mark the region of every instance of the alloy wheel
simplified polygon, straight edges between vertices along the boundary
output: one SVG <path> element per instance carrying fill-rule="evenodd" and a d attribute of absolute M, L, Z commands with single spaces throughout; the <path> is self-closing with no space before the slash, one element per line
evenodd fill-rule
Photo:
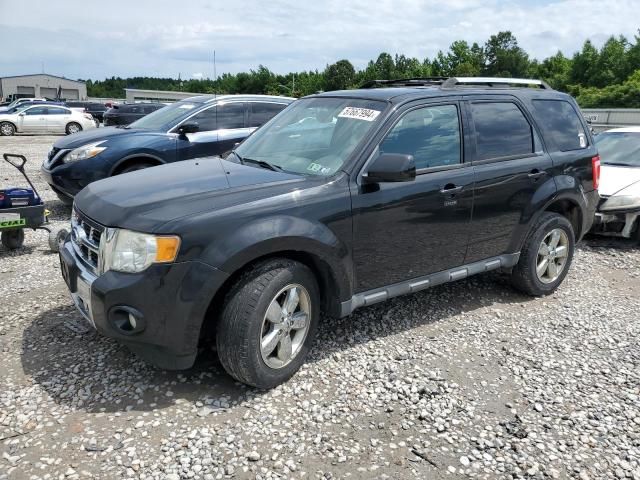
<path fill-rule="evenodd" d="M 537 276 L 540 281 L 546 284 L 551 283 L 557 280 L 563 272 L 567 262 L 569 250 L 569 240 L 568 236 L 564 230 L 560 228 L 555 228 L 548 233 L 543 239 L 538 250 L 536 269 Z"/>
<path fill-rule="evenodd" d="M 261 331 L 260 348 L 262 359 L 268 367 L 275 369 L 283 368 L 291 362 L 299 353 L 306 339 L 310 324 L 311 306 L 310 296 L 306 288 L 298 284 L 290 284 L 281 289 L 270 302 L 264 317 Z"/>

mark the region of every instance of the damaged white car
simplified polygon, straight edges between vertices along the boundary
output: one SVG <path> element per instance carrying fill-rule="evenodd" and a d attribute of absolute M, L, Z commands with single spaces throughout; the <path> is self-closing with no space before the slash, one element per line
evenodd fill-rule
<path fill-rule="evenodd" d="M 597 135 L 595 139 L 601 160 L 601 172 L 599 190 L 601 200 L 592 230 L 595 233 L 619 237 L 640 239 L 640 228 L 639 224 L 640 210 L 640 126 L 612 129 Z"/>

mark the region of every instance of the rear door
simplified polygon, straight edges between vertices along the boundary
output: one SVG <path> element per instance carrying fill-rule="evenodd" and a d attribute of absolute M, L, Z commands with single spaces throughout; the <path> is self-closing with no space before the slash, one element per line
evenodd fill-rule
<path fill-rule="evenodd" d="M 554 193 L 556 187 L 551 174 L 552 162 L 550 156 L 545 152 L 531 116 L 518 99 L 509 95 L 500 96 L 468 97 L 465 105 L 471 128 L 471 143 L 475 184 L 473 218 L 465 264 L 506 253 L 515 253 L 520 246 L 512 244 L 516 230 L 528 225 L 530 218 L 539 208 L 539 197 L 544 200 Z"/>
<path fill-rule="evenodd" d="M 57 133 L 64 133 L 67 125 L 71 120 L 71 110 L 61 107 L 47 107 L 47 131 Z"/>

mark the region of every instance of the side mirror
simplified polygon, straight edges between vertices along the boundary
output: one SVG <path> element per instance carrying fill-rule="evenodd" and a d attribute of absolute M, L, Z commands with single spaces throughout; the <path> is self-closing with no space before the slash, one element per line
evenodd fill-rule
<path fill-rule="evenodd" d="M 183 136 L 189 133 L 194 133 L 199 131 L 199 124 L 196 122 L 189 122 L 191 123 L 186 123 L 178 127 L 178 131 L 179 135 Z"/>
<path fill-rule="evenodd" d="M 373 161 L 364 177 L 366 181 L 371 183 L 394 182 L 404 182 L 414 180 L 416 176 L 416 170 L 414 158 L 412 155 L 392 153 L 382 153 Z"/>
<path fill-rule="evenodd" d="M 17 115 L 19 116 L 24 116 L 25 114 L 26 113 L 22 112 Z"/>

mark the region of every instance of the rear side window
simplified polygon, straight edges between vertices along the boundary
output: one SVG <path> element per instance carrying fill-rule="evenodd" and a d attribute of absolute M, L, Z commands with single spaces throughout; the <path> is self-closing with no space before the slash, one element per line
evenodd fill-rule
<path fill-rule="evenodd" d="M 265 123 L 286 107 L 284 104 L 268 103 L 254 103 L 249 103 L 250 107 L 249 127 L 259 127 Z"/>
<path fill-rule="evenodd" d="M 534 149 L 533 135 L 531 126 L 519 108 L 512 102 L 484 102 L 471 104 L 471 108 L 475 130 L 477 154 L 477 159 L 482 160 L 509 156 L 528 155 L 533 153 Z"/>
<path fill-rule="evenodd" d="M 457 106 L 452 105 L 437 106 L 417 109 L 408 112 L 400 119 L 380 145 L 380 151 L 386 153 L 399 153 L 413 155 L 417 169 L 421 169 L 460 164 L 460 131 Z"/>
<path fill-rule="evenodd" d="M 50 115 L 64 115 L 72 113 L 68 110 L 64 108 L 56 107 L 48 107 L 46 112 Z"/>
<path fill-rule="evenodd" d="M 566 151 L 582 149 L 588 146 L 587 138 L 578 114 L 570 103 L 562 100 L 533 100 L 536 113 L 536 118 L 546 137 L 551 139 L 557 150 L 562 151 Z"/>
<path fill-rule="evenodd" d="M 245 124 L 244 119 L 244 114 L 245 108 L 244 103 L 230 103 L 217 106 L 217 129 L 227 129 L 244 128 Z"/>

